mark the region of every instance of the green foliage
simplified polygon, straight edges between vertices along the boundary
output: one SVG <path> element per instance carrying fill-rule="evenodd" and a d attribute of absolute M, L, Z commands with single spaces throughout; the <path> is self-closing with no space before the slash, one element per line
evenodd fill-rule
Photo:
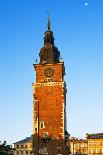
<path fill-rule="evenodd" d="M 0 155 L 12 155 L 13 154 L 13 150 L 11 146 L 10 145 L 6 145 L 6 141 L 5 141 L 1 144 L 0 145 Z"/>

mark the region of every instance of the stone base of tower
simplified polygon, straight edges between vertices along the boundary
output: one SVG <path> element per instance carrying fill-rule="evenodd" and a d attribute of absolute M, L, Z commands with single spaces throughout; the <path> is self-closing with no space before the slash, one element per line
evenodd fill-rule
<path fill-rule="evenodd" d="M 38 135 L 36 134 L 34 135 L 33 136 L 33 151 L 34 155 L 45 155 L 43 154 L 48 155 L 69 155 L 69 147 L 65 140 L 61 139 L 57 138 L 59 139 L 54 139 L 54 138 L 49 136 L 47 137 L 38 137 Z"/>

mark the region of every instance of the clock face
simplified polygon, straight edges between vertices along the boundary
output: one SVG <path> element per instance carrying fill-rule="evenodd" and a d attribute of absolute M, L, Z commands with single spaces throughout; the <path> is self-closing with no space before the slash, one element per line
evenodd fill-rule
<path fill-rule="evenodd" d="M 49 67 L 44 70 L 44 73 L 47 77 L 51 77 L 52 76 L 54 72 L 53 68 Z"/>

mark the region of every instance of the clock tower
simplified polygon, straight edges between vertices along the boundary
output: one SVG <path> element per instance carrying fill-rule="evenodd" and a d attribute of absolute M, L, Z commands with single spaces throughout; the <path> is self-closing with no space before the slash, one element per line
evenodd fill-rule
<path fill-rule="evenodd" d="M 67 155 L 68 153 L 68 148 L 67 143 L 69 135 L 67 131 L 66 130 L 66 84 L 64 80 L 65 71 L 64 62 L 60 60 L 60 53 L 57 47 L 55 46 L 54 41 L 53 33 L 50 28 L 50 17 L 48 17 L 48 29 L 45 33 L 44 40 L 44 45 L 40 50 L 39 57 L 40 55 L 40 63 L 36 64 L 34 64 L 34 66 L 36 73 L 36 82 L 33 83 L 33 149 L 34 155 L 44 154 L 53 155 Z"/>

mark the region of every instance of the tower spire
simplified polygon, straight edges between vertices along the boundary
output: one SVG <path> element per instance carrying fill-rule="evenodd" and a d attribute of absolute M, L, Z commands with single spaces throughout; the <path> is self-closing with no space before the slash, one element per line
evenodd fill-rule
<path fill-rule="evenodd" d="M 50 19 L 49 11 L 47 11 L 48 15 L 48 19 L 47 26 L 48 29 L 47 30 L 44 34 L 45 35 L 44 38 L 44 45 L 40 50 L 40 55 L 39 53 L 40 57 L 40 64 L 49 63 L 58 63 L 59 61 L 60 53 L 57 47 L 55 46 L 54 41 L 53 33 L 50 28 L 50 22 L 51 24 Z"/>
<path fill-rule="evenodd" d="M 50 18 L 50 11 L 46 10 L 48 16 L 47 27 L 48 27 L 48 31 L 50 31 L 50 23 L 51 25 Z"/>
<path fill-rule="evenodd" d="M 48 14 L 48 29 L 50 32 L 50 24 L 51 24 L 50 20 L 50 16 Z"/>

